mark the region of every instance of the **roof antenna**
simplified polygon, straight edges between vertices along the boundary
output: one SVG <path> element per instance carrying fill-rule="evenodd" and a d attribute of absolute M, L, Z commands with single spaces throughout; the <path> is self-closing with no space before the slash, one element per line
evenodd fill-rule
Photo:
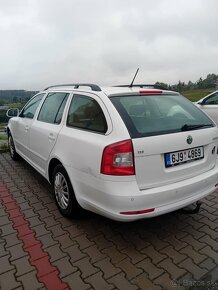
<path fill-rule="evenodd" d="M 129 88 L 133 87 L 133 84 L 136 77 L 138 73 L 139 69 L 139 67 L 136 72 L 130 85 Z"/>

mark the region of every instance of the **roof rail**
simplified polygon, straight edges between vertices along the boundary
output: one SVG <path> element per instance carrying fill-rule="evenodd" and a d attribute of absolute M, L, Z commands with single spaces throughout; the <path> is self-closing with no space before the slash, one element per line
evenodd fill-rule
<path fill-rule="evenodd" d="M 50 88 L 59 87 L 74 86 L 74 89 L 78 89 L 81 86 L 86 86 L 90 87 L 92 91 L 101 91 L 101 89 L 98 85 L 92 84 L 78 83 L 75 83 L 71 84 L 65 84 L 53 85 L 46 88 L 43 90 L 48 90 Z"/>
<path fill-rule="evenodd" d="M 131 86 L 129 85 L 117 85 L 113 87 L 127 87 L 125 88 L 129 87 L 127 88 L 137 87 L 142 88 L 146 87 L 165 90 L 167 89 L 163 87 L 158 85 L 152 84 L 135 84 Z"/>

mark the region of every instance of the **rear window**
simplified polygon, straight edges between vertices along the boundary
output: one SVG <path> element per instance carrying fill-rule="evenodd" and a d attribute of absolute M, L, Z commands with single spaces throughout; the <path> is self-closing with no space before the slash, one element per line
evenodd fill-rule
<path fill-rule="evenodd" d="M 151 136 L 174 133 L 183 131 L 194 130 L 211 127 L 214 126 L 213 122 L 193 104 L 181 95 L 168 95 L 136 96 L 114 96 L 110 98 L 112 102 L 120 114 L 132 138 Z"/>

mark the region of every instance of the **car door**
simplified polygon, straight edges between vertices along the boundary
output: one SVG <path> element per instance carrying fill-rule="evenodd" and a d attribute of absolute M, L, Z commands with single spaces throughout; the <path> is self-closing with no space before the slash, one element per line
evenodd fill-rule
<path fill-rule="evenodd" d="M 45 174 L 46 167 L 51 151 L 55 144 L 59 132 L 62 126 L 62 121 L 61 123 L 63 113 L 67 100 L 69 96 L 69 93 L 63 92 L 50 92 L 46 97 L 39 112 L 37 117 L 34 121 L 30 129 L 30 148 L 32 156 L 32 162 L 35 167 L 43 174 Z"/>
<path fill-rule="evenodd" d="M 201 109 L 212 118 L 217 125 L 218 125 L 218 92 L 216 92 L 212 94 L 205 98 L 202 102 L 198 103 L 198 107 Z"/>
<path fill-rule="evenodd" d="M 41 101 L 45 94 L 43 93 L 44 94 L 39 94 L 33 97 L 25 106 L 22 110 L 18 117 L 11 119 L 11 128 L 10 128 L 15 144 L 17 152 L 23 156 L 29 159 L 31 159 L 31 154 L 29 150 L 29 135 L 30 129 L 34 120 L 35 115 Z"/>

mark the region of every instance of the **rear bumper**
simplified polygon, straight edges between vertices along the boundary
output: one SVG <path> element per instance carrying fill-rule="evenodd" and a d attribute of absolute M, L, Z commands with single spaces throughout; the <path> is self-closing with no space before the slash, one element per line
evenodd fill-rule
<path fill-rule="evenodd" d="M 95 178 L 95 182 L 89 182 L 92 180 L 85 179 L 78 181 L 79 192 L 75 192 L 79 203 L 84 208 L 118 221 L 132 221 L 140 219 L 148 218 L 171 212 L 186 206 L 199 200 L 215 191 L 215 185 L 218 181 L 218 163 L 216 167 L 209 171 L 198 176 L 172 184 L 145 190 L 139 190 L 136 180 L 130 180 L 122 182 L 101 180 Z M 154 211 L 149 213 L 128 215 L 120 214 L 120 212 L 127 212 L 144 210 L 154 208 Z"/>

